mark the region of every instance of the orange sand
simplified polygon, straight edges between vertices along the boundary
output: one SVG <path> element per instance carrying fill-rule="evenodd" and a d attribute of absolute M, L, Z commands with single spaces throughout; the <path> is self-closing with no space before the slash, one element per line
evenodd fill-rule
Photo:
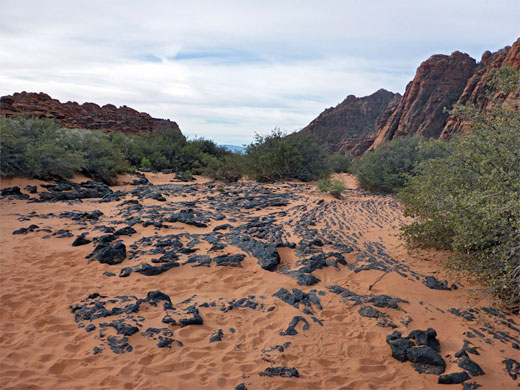
<path fill-rule="evenodd" d="M 435 328 L 441 343 L 441 354 L 447 362 L 446 373 L 461 371 L 453 362 L 453 354 L 462 347 L 463 334 L 469 326 L 478 327 L 486 318 L 470 323 L 447 312 L 449 308 L 470 308 L 480 297 L 472 290 L 478 287 L 445 270 L 442 265 L 449 254 L 437 252 L 408 252 L 397 236 L 399 226 L 404 220 L 395 202 L 389 197 L 370 195 L 358 190 L 352 177 L 342 176 L 347 186 L 342 202 L 320 193 L 309 184 L 301 194 L 304 204 L 323 198 L 348 214 L 349 223 L 361 236 L 360 242 L 369 240 L 383 243 L 391 256 L 402 261 L 417 272 L 453 282 L 460 281 L 466 286 L 454 291 L 436 291 L 391 272 L 384 276 L 369 293 L 368 288 L 382 273 L 374 270 L 355 273 L 346 267 L 321 269 L 312 273 L 322 281 L 313 287 L 299 287 L 295 280 L 281 273 L 264 271 L 249 254 L 240 267 L 178 267 L 157 276 L 149 277 L 135 273 L 126 278 L 102 276 L 108 270 L 117 274 L 127 263 L 111 266 L 84 259 L 93 249 L 93 244 L 72 248 L 73 238 L 41 238 L 48 233 L 11 234 L 14 230 L 34 223 L 52 230 L 69 229 L 75 236 L 80 234 L 82 226 L 69 219 L 33 218 L 29 221 L 18 221 L 19 216 L 33 211 L 42 214 L 73 210 L 86 211 L 98 209 L 105 213 L 100 222 L 106 224 L 116 213 L 115 203 L 93 203 L 87 199 L 80 203 L 29 203 L 23 200 L 1 200 L 0 339 L 0 383 L 2 389 L 230 389 L 243 382 L 250 389 L 461 389 L 461 385 L 437 385 L 437 376 L 417 373 L 409 362 L 401 363 L 393 358 L 384 338 L 394 330 L 375 326 L 375 320 L 361 317 L 351 302 L 344 303 L 339 295 L 328 293 L 320 297 L 323 310 L 315 312 L 323 327 L 310 322 L 310 329 L 303 332 L 298 324 L 298 335 L 290 337 L 279 335 L 300 311 L 272 296 L 279 288 L 326 291 L 326 286 L 339 285 L 360 294 L 386 294 L 408 300 L 408 304 L 399 304 L 406 312 L 384 309 L 405 335 L 412 329 Z M 150 290 L 159 290 L 169 295 L 174 305 L 196 294 L 196 302 L 217 301 L 217 308 L 199 308 L 205 325 L 172 328 L 174 335 L 185 346 L 159 349 L 155 342 L 137 334 L 129 336 L 134 351 L 117 355 L 108 350 L 93 356 L 93 348 L 99 344 L 94 332 L 89 333 L 77 326 L 69 308 L 95 291 L 110 297 L 125 295 L 144 297 Z M 470 355 L 487 374 L 473 379 L 487 389 L 514 389 L 517 385 L 504 371 L 503 358 L 520 358 L 519 351 L 497 341 L 490 345 L 475 337 L 472 342 L 480 349 L 480 356 Z M 227 313 L 218 310 L 227 300 L 250 296 L 263 297 L 265 308 L 275 306 L 273 312 L 236 308 Z M 268 360 L 276 361 L 275 366 L 297 367 L 300 378 L 261 377 L 258 373 L 272 365 Z M 152 307 L 143 306 L 144 326 L 165 327 L 161 322 L 162 314 Z M 136 225 L 137 235 L 120 237 L 127 246 L 143 237 L 155 235 L 155 228 Z M 281 266 L 295 264 L 298 259 L 293 249 L 280 248 Z M 213 221 L 207 229 L 176 223 L 176 231 L 206 232 L 222 222 Z M 11 179 L 1 182 L 3 187 L 42 183 L 23 179 Z M 148 178 L 156 184 L 170 183 L 171 175 L 149 174 Z M 282 353 L 261 351 L 288 341 L 292 344 Z M 208 343 L 209 337 L 219 328 L 225 332 L 222 342 Z M 265 186 L 277 191 L 292 191 L 291 186 Z M 407 328 L 399 322 L 409 315 L 414 320 Z M 345 254 L 347 262 L 353 261 L 355 253 Z M 274 211 L 265 209 L 250 213 L 256 215 Z M 488 298 L 476 304 L 482 306 L 491 304 Z M 147 198 L 142 204 L 161 204 Z M 207 180 L 198 180 L 196 185 L 205 186 Z M 168 202 L 179 201 L 168 196 Z M 244 253 L 236 247 L 234 253 Z"/>

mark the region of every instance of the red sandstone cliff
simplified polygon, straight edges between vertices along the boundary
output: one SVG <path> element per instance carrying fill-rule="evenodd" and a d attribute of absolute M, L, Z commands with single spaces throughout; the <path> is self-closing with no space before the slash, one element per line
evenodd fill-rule
<path fill-rule="evenodd" d="M 388 108 L 393 106 L 398 103 L 401 95 L 381 89 L 369 96 L 358 98 L 353 95 L 349 95 L 344 101 L 333 108 L 329 108 L 324 111 L 306 127 L 301 131 L 315 134 L 320 141 L 325 144 L 328 152 L 332 153 L 336 152 L 349 153 L 353 155 L 361 155 L 372 143 L 376 134 L 377 124 L 383 114 Z"/>
<path fill-rule="evenodd" d="M 483 53 L 482 58 L 471 78 L 468 81 L 465 88 L 458 101 L 459 104 L 473 104 L 481 110 L 485 110 L 491 105 L 487 96 L 488 89 L 487 84 L 491 78 L 491 73 L 493 69 L 498 69 L 508 65 L 520 70 L 520 38 L 510 47 L 508 46 L 494 53 L 487 51 Z M 441 137 L 447 139 L 453 134 L 462 133 L 469 133 L 471 130 L 470 124 L 461 121 L 454 116 L 450 116 L 442 132 Z M 515 102 L 520 104 L 520 95 L 517 93 L 504 96 L 504 100 L 509 103 Z"/>
<path fill-rule="evenodd" d="M 494 53 L 486 51 L 478 63 L 468 55 L 457 51 L 449 55 L 434 55 L 420 65 L 413 80 L 409 83 L 403 96 L 382 90 L 363 98 L 351 96 L 334 108 L 327 109 L 301 131 L 313 132 L 326 145 L 329 152 L 344 152 L 356 156 L 373 149 L 397 136 L 417 134 L 427 137 L 441 137 L 446 139 L 454 134 L 471 132 L 470 124 L 461 121 L 447 112 L 456 104 L 472 104 L 482 110 L 489 107 L 487 84 L 493 69 L 510 66 L 520 70 L 520 37 L 512 46 L 508 46 Z M 506 102 L 520 103 L 519 93 L 504 96 Z"/>
<path fill-rule="evenodd" d="M 168 120 L 152 118 L 149 114 L 139 112 L 127 106 L 117 107 L 110 104 L 102 106 L 92 103 L 79 104 L 74 102 L 61 103 L 58 99 L 53 99 L 45 93 L 34 93 L 23 92 L 0 97 L 0 116 L 10 117 L 24 114 L 41 118 L 51 118 L 56 120 L 65 128 L 77 128 L 110 132 L 118 131 L 127 134 L 148 133 L 159 127 L 166 127 L 181 132 L 176 122 Z"/>
<path fill-rule="evenodd" d="M 493 69 L 510 66 L 520 70 L 520 37 L 512 46 L 508 46 L 494 53 L 485 51 L 479 64 L 466 54 L 455 52 L 450 56 L 438 55 L 432 56 L 419 67 L 413 81 L 409 83 L 399 104 L 384 115 L 388 116 L 387 120 L 380 123 L 377 136 L 369 150 L 373 150 L 381 144 L 398 136 L 413 134 L 419 134 L 428 137 L 441 137 L 447 140 L 452 134 L 472 132 L 470 125 L 447 113 L 445 109 L 451 109 L 454 104 L 473 104 L 481 110 L 486 110 L 490 103 L 487 97 L 488 88 L 487 84 Z M 520 102 L 518 93 L 503 97 L 506 101 Z"/>

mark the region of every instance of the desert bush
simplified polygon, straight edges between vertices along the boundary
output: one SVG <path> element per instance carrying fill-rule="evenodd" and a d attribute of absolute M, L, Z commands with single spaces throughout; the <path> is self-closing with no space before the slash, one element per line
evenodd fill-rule
<path fill-rule="evenodd" d="M 427 247 L 454 249 L 456 255 L 449 264 L 455 268 L 464 270 L 488 284 L 491 291 L 503 298 L 506 305 L 517 312 L 520 308 L 520 110 L 514 106 L 495 100 L 493 108 L 483 113 L 472 107 L 456 107 L 454 112 L 464 120 L 472 123 L 472 135 L 461 136 L 452 141 L 452 153 L 445 157 L 422 162 L 417 168 L 416 176 L 412 177 L 399 196 L 404 205 L 405 214 L 416 218 L 415 222 L 405 227 L 402 233 L 409 243 Z M 520 83 L 516 80 L 516 91 L 518 95 Z"/>
<path fill-rule="evenodd" d="M 226 155 L 220 158 L 208 155 L 204 161 L 205 167 L 202 172 L 206 176 L 216 180 L 220 180 L 226 182 L 236 182 L 242 178 L 243 174 L 243 164 L 244 156 L 237 154 L 232 154 L 230 155 Z"/>
<path fill-rule="evenodd" d="M 265 136 L 256 135 L 254 142 L 247 146 L 245 158 L 247 173 L 254 179 L 261 182 L 271 182 L 286 179 L 295 179 L 305 181 L 311 181 L 316 179 L 328 169 L 327 159 L 322 147 L 317 142 L 314 136 L 308 133 L 296 133 L 287 135 L 278 129 L 274 129 L 269 135 Z"/>
<path fill-rule="evenodd" d="M 352 159 L 342 154 L 337 153 L 332 155 L 328 156 L 328 163 L 330 168 L 333 172 L 340 173 L 346 173 L 351 172 L 352 166 Z"/>
<path fill-rule="evenodd" d="M 126 172 L 130 167 L 121 148 L 121 139 L 122 135 L 117 133 L 107 134 L 96 131 L 74 130 L 72 133 L 79 146 L 77 152 L 84 156 L 84 164 L 81 170 L 86 176 L 106 183 L 110 185 L 115 184 L 115 180 L 118 174 Z"/>
<path fill-rule="evenodd" d="M 212 156 L 218 158 L 231 154 L 224 149 L 218 146 L 212 141 L 204 139 L 187 140 L 176 131 L 166 128 L 161 128 L 149 134 L 141 134 L 128 138 L 127 145 L 126 157 L 131 165 L 146 167 L 157 171 L 168 170 L 183 172 L 187 170 L 191 170 L 196 174 L 201 173 L 205 166 L 206 156 Z M 151 164 L 142 165 L 143 159 Z"/>
<path fill-rule="evenodd" d="M 41 179 L 70 178 L 74 173 L 83 169 L 85 162 L 83 154 L 77 150 L 77 143 L 66 130 L 62 129 L 54 122 L 50 120 L 40 120 L 25 117 L 11 118 L 0 118 L 0 172 L 2 176 L 24 176 Z"/>
<path fill-rule="evenodd" d="M 426 140 L 419 136 L 411 136 L 409 137 L 399 137 L 381 146 L 375 150 L 367 153 L 355 161 L 354 170 L 361 187 L 370 191 L 386 193 L 392 193 L 397 191 L 405 185 L 410 176 L 413 176 L 415 167 L 419 162 L 448 155 L 451 148 L 450 144 L 439 140 Z"/>
<path fill-rule="evenodd" d="M 321 192 L 325 193 L 325 192 L 329 193 L 333 196 L 338 199 L 341 199 L 341 193 L 345 190 L 345 186 L 344 185 L 341 181 L 337 180 L 331 180 L 331 179 L 327 177 L 320 180 L 316 183 L 317 187 Z"/>

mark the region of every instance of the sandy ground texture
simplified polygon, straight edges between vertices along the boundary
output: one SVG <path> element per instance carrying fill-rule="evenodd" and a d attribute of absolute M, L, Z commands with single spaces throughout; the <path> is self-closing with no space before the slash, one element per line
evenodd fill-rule
<path fill-rule="evenodd" d="M 407 251 L 398 237 L 399 227 L 406 221 L 393 198 L 359 191 L 351 177 L 341 177 L 347 186 L 342 201 L 318 192 L 312 184 L 294 183 L 263 185 L 247 182 L 225 185 L 198 178 L 195 182 L 177 182 L 172 175 L 123 176 L 121 186 L 109 188 L 77 178 L 69 183 L 51 183 L 22 179 L 3 180 L 1 197 L 0 342 L 0 388 L 5 389 L 474 389 L 516 389 L 520 382 L 520 318 L 497 311 L 477 286 L 442 267 L 450 253 Z M 439 381 L 464 380 L 464 384 L 439 385 Z"/>

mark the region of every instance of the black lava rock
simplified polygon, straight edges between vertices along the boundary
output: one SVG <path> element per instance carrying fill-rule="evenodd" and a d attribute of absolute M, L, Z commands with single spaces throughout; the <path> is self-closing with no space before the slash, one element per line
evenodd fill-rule
<path fill-rule="evenodd" d="M 476 362 L 472 361 L 466 353 L 464 353 L 461 358 L 460 357 L 457 361 L 458 366 L 471 374 L 473 377 L 476 376 L 484 375 L 485 373 L 481 368 Z"/>
<path fill-rule="evenodd" d="M 506 359 L 502 361 L 505 364 L 507 373 L 510 375 L 513 380 L 516 380 L 519 376 L 520 378 L 520 363 L 517 361 L 513 359 Z"/>
<path fill-rule="evenodd" d="M 86 257 L 89 258 L 93 258 L 104 264 L 114 265 L 119 264 L 126 258 L 126 248 L 125 244 L 121 242 L 118 242 L 111 245 L 103 244 L 99 244 L 91 254 Z"/>
<path fill-rule="evenodd" d="M 76 247 L 88 244 L 93 241 L 90 240 L 85 238 L 85 237 L 87 234 L 88 233 L 84 233 L 80 235 L 76 237 L 76 238 L 72 244 L 72 246 Z"/>
<path fill-rule="evenodd" d="M 450 290 L 453 289 L 449 287 L 447 281 L 442 282 L 436 279 L 435 277 L 431 276 L 426 276 L 423 282 L 423 284 L 427 286 L 428 288 L 438 290 Z"/>
<path fill-rule="evenodd" d="M 213 342 L 222 341 L 223 337 L 223 334 L 222 329 L 218 329 L 218 331 L 214 333 L 213 334 L 210 338 L 209 342 L 211 343 Z"/>
<path fill-rule="evenodd" d="M 294 377 L 298 378 L 299 374 L 296 368 L 280 367 L 269 367 L 259 374 L 261 376 L 271 377 L 278 376 L 285 378 L 289 378 Z"/>
<path fill-rule="evenodd" d="M 431 328 L 425 331 L 417 330 L 411 332 L 407 337 L 403 338 L 400 332 L 394 332 L 385 339 L 390 346 L 392 351 L 392 356 L 399 361 L 404 362 L 408 360 L 414 363 L 414 367 L 418 372 L 423 373 L 441 375 L 445 370 L 446 366 L 445 362 L 438 352 L 441 349 L 437 339 L 435 330 Z"/>
<path fill-rule="evenodd" d="M 282 336 L 292 336 L 298 334 L 298 333 L 295 329 L 299 322 L 303 322 L 303 328 L 302 328 L 304 331 L 309 329 L 309 324 L 307 320 L 304 317 L 300 316 L 294 316 L 285 332 L 280 332 L 281 337 Z"/>
<path fill-rule="evenodd" d="M 439 384 L 459 384 L 464 382 L 465 381 L 470 379 L 470 377 L 466 372 L 462 371 L 463 372 L 458 372 L 450 374 L 447 374 L 439 376 L 438 381 Z"/>
<path fill-rule="evenodd" d="M 299 273 L 297 279 L 297 281 L 298 285 L 303 286 L 311 286 L 315 284 L 320 282 L 320 279 L 311 274 L 305 273 Z"/>

